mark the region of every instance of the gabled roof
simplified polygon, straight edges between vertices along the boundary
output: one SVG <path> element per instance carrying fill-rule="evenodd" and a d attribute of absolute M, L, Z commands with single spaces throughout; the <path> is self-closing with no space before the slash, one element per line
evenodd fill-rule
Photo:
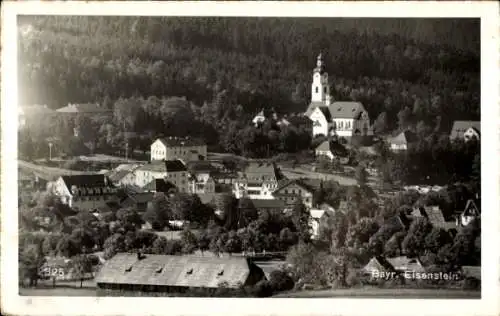
<path fill-rule="evenodd" d="M 178 160 L 171 160 L 165 161 L 165 165 L 167 173 L 168 172 L 176 172 L 187 171 L 187 169 L 185 165 L 182 161 L 177 159 Z"/>
<path fill-rule="evenodd" d="M 306 116 L 310 116 L 315 109 L 315 108 L 320 107 L 327 107 L 325 103 L 322 102 L 312 101 L 309 105 L 305 113 Z"/>
<path fill-rule="evenodd" d="M 316 148 L 316 151 L 327 151 L 332 153 L 333 155 L 341 157 L 347 157 L 349 154 L 348 150 L 342 145 L 337 142 L 328 140 L 327 140 L 322 143 Z"/>
<path fill-rule="evenodd" d="M 122 204 L 129 200 L 134 203 L 147 203 L 153 200 L 154 196 L 154 193 L 148 192 L 140 192 L 142 193 L 137 193 L 128 195 L 127 197 L 120 202 L 120 204 Z"/>
<path fill-rule="evenodd" d="M 160 192 L 167 193 L 171 190 L 176 188 L 176 186 L 169 181 L 165 181 L 164 179 L 153 179 L 152 181 L 145 185 L 145 186 L 141 188 L 146 191 L 155 192 Z"/>
<path fill-rule="evenodd" d="M 227 258 L 184 256 L 156 255 L 143 255 L 142 259 L 138 260 L 137 254 L 123 253 L 118 253 L 104 264 L 95 279 L 97 284 L 102 283 L 117 284 L 140 285 L 152 285 L 186 287 L 212 288 L 216 288 L 224 281 L 229 288 L 236 288 L 246 283 L 251 271 L 260 270 L 261 275 L 263 275 L 263 271 L 245 258 L 231 257 Z"/>
<path fill-rule="evenodd" d="M 187 171 L 187 169 L 183 162 L 181 160 L 175 159 L 177 160 L 161 161 L 153 161 L 149 163 L 145 164 L 135 170 L 141 171 L 162 172 L 174 172 Z"/>
<path fill-rule="evenodd" d="M 203 141 L 203 140 L 195 138 L 189 137 L 178 137 L 168 136 L 170 137 L 158 138 L 155 142 L 159 140 L 164 146 L 169 147 L 184 147 L 199 146 L 203 146 L 207 144 Z"/>
<path fill-rule="evenodd" d="M 277 199 L 250 199 L 250 200 L 256 209 L 284 209 L 286 205 L 285 205 L 284 201 Z"/>
<path fill-rule="evenodd" d="M 407 130 L 402 132 L 396 136 L 390 139 L 389 142 L 392 144 L 398 145 L 402 145 L 412 143 L 417 141 L 417 139 L 416 135 L 412 132 Z"/>
<path fill-rule="evenodd" d="M 118 182 L 124 178 L 133 171 L 125 170 L 118 170 L 120 171 L 115 171 L 108 174 L 109 178 L 112 182 Z"/>
<path fill-rule="evenodd" d="M 58 109 L 56 111 L 60 113 L 97 113 L 112 112 L 112 110 L 102 107 L 98 104 L 94 103 L 78 104 L 71 104 L 71 103 L 66 106 Z"/>
<path fill-rule="evenodd" d="M 330 114 L 332 118 L 348 118 L 352 119 L 354 118 L 358 118 L 364 110 L 363 106 L 360 102 L 341 101 L 335 102 L 328 107 Z"/>
<path fill-rule="evenodd" d="M 425 213 L 424 212 L 425 215 L 428 219 L 431 224 L 436 227 L 443 227 L 443 229 L 446 225 L 446 222 L 444 218 L 443 214 L 439 206 L 425 206 L 423 209 Z"/>
<path fill-rule="evenodd" d="M 376 256 L 371 258 L 368 264 L 363 267 L 364 272 L 371 272 L 372 270 L 393 271 L 394 271 L 394 267 L 387 261 L 385 257 L 381 256 Z"/>
<path fill-rule="evenodd" d="M 398 256 L 400 257 L 386 258 L 387 262 L 389 262 L 395 270 L 410 271 L 422 272 L 425 271 L 425 270 L 421 262 L 416 258 L 410 258 L 406 256 Z"/>
<path fill-rule="evenodd" d="M 480 136 L 480 121 L 455 121 L 452 127 L 452 129 L 450 135 L 451 138 L 461 138 L 467 129 L 471 128 L 471 127 L 476 130 L 476 131 Z"/>
<path fill-rule="evenodd" d="M 302 179 L 288 179 L 280 183 L 279 187 L 274 191 L 274 193 L 278 193 L 283 189 L 289 186 L 294 184 L 298 186 L 311 193 L 313 193 L 317 189 L 313 187 L 311 183 L 304 182 L 306 181 Z"/>
<path fill-rule="evenodd" d="M 466 204 L 466 205 L 462 214 L 464 216 L 479 216 L 480 214 L 480 209 L 479 209 L 474 201 L 475 200 L 469 199 Z"/>
<path fill-rule="evenodd" d="M 93 188 L 114 187 L 105 175 L 97 174 L 89 174 L 87 175 L 65 175 L 61 177 L 68 190 L 71 192 L 72 187 L 75 186 L 78 188 Z"/>

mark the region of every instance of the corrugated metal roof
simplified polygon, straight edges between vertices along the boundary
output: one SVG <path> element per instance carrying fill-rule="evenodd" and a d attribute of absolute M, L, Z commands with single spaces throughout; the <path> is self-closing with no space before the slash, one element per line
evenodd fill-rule
<path fill-rule="evenodd" d="M 66 175 L 61 177 L 69 191 L 71 192 L 72 186 L 76 186 L 78 188 L 94 188 L 113 187 L 111 183 L 105 175 L 99 174 L 85 174 L 83 175 Z"/>
<path fill-rule="evenodd" d="M 188 256 L 152 255 L 143 255 L 144 259 L 138 260 L 137 254 L 123 253 L 119 253 L 106 262 L 96 277 L 96 283 L 106 283 L 140 285 L 154 285 L 188 287 L 195 287 L 216 288 L 223 282 L 227 283 L 229 288 L 236 288 L 245 283 L 250 273 L 251 264 L 246 258 L 219 258 Z"/>

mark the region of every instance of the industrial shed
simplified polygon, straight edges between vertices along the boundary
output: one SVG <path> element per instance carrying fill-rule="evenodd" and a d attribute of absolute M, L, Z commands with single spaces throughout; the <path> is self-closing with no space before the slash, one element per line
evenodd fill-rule
<path fill-rule="evenodd" d="M 262 269 L 246 258 L 241 258 L 232 257 L 226 258 L 206 257 L 139 254 L 131 253 L 119 253 L 107 261 L 96 277 L 96 284 L 99 289 L 125 291 L 182 293 L 191 288 L 213 290 L 217 289 L 223 284 L 225 288 L 238 290 L 241 286 L 250 286 L 255 284 L 259 281 L 265 279 L 265 275 Z"/>

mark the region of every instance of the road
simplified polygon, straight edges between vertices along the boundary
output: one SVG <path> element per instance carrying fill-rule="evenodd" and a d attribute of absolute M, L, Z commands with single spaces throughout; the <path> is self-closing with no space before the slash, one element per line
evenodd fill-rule
<path fill-rule="evenodd" d="M 43 176 L 46 176 L 52 178 L 56 178 L 63 175 L 77 175 L 93 173 L 93 174 L 97 174 L 97 172 L 80 171 L 76 171 L 72 170 L 53 167 L 48 167 L 35 164 L 21 160 L 18 160 L 18 167 L 27 171 L 36 172 Z"/>
<path fill-rule="evenodd" d="M 332 174 L 325 173 L 315 172 L 301 168 L 290 168 L 279 166 L 284 176 L 290 179 L 305 178 L 331 180 L 339 182 L 340 185 L 349 186 L 357 185 L 357 181 L 353 178 L 348 177 L 340 175 Z"/>

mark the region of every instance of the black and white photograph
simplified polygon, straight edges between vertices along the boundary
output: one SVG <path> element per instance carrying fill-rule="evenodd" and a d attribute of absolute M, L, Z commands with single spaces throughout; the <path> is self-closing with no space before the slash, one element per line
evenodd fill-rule
<path fill-rule="evenodd" d="M 499 103 L 484 105 L 481 76 L 481 17 L 220 16 L 216 12 L 202 15 L 17 14 L 16 19 L 16 104 L 2 104 L 2 117 L 7 110 L 16 127 L 16 164 L 17 191 L 1 198 L 17 199 L 17 210 L 1 209 L 17 215 L 17 269 L 7 273 L 17 275 L 17 294 L 22 297 L 100 297 L 291 298 L 448 299 L 481 300 L 485 274 L 482 270 L 482 212 L 498 213 L 498 208 L 481 202 L 487 188 L 482 180 L 481 138 L 498 138 L 498 128 L 489 128 L 497 134 L 483 136 L 481 118 Z M 498 163 L 498 152 L 486 151 Z"/>

